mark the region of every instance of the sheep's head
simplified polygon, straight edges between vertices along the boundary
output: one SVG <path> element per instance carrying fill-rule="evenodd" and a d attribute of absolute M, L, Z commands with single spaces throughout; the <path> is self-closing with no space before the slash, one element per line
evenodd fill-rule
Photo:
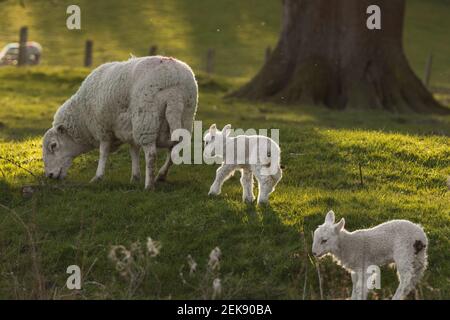
<path fill-rule="evenodd" d="M 321 225 L 315 230 L 314 235 L 312 250 L 313 255 L 317 257 L 321 257 L 329 253 L 337 252 L 338 247 L 338 241 L 339 233 L 343 230 L 345 223 L 344 217 L 337 223 L 335 223 L 335 215 L 333 211 L 329 211 L 326 216 L 324 224 Z"/>
<path fill-rule="evenodd" d="M 50 129 L 45 133 L 43 140 L 43 157 L 45 173 L 46 177 L 57 179 L 63 179 L 66 175 L 74 157 L 82 152 L 82 147 L 73 140 L 67 133 L 63 126 L 60 125 Z"/>
<path fill-rule="evenodd" d="M 204 157 L 207 158 L 221 157 L 223 155 L 223 151 L 225 147 L 226 138 L 230 135 L 231 129 L 231 125 L 229 124 L 224 127 L 222 131 L 218 130 L 215 123 L 209 129 L 207 133 L 204 138 Z"/>

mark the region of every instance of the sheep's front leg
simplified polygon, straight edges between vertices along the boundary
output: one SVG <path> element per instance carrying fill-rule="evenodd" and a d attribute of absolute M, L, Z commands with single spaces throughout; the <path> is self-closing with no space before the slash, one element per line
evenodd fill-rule
<path fill-rule="evenodd" d="M 106 166 L 107 159 L 110 151 L 111 143 L 108 141 L 102 141 L 101 143 L 100 141 L 99 154 L 99 159 L 96 174 L 91 180 L 90 183 L 96 182 L 102 179 L 104 175 Z"/>
<path fill-rule="evenodd" d="M 153 190 L 155 186 L 154 170 L 156 162 L 156 158 L 157 152 L 156 143 L 151 143 L 153 144 L 144 145 L 143 147 L 145 158 L 146 166 L 145 187 L 146 190 Z"/>
<path fill-rule="evenodd" d="M 234 165 L 226 164 L 224 164 L 216 170 L 216 177 L 213 183 L 210 188 L 208 195 L 219 195 L 221 192 L 221 188 L 224 182 L 232 176 L 232 174 L 235 170 L 236 169 Z"/>
<path fill-rule="evenodd" d="M 135 183 L 140 181 L 140 163 L 139 159 L 140 147 L 136 145 L 132 144 L 134 145 L 130 145 L 130 153 L 132 165 L 132 173 L 130 183 Z"/>

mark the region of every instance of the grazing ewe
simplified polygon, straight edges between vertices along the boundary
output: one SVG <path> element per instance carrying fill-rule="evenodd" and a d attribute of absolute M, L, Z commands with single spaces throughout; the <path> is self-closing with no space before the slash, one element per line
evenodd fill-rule
<path fill-rule="evenodd" d="M 365 300 L 367 296 L 367 268 L 372 265 L 379 266 L 395 263 L 398 273 L 399 285 L 393 297 L 394 300 L 404 299 L 415 287 L 420 280 L 427 265 L 427 250 L 428 240 L 424 231 L 420 226 L 406 220 L 392 220 L 372 228 L 349 232 L 344 229 L 345 220 L 342 218 L 336 225 L 334 211 L 329 211 L 325 219 L 325 223 L 321 225 L 315 230 L 312 251 L 315 257 L 321 257 L 326 254 L 332 254 L 338 263 L 351 273 L 353 285 L 352 298 Z"/>
<path fill-rule="evenodd" d="M 204 138 L 205 145 L 204 154 L 204 158 L 212 158 L 217 157 L 223 160 L 222 165 L 216 170 L 216 178 L 209 191 L 209 195 L 219 195 L 224 182 L 233 175 L 236 170 L 241 170 L 241 184 L 243 188 L 243 202 L 254 202 L 253 185 L 253 175 L 257 178 L 259 191 L 257 203 L 259 204 L 268 203 L 269 195 L 274 191 L 275 187 L 282 177 L 282 172 L 280 164 L 280 149 L 276 142 L 266 136 L 256 135 L 247 136 L 241 135 L 234 137 L 230 137 L 231 125 L 226 125 L 222 131 L 218 130 L 215 124 L 213 124 Z"/>
<path fill-rule="evenodd" d="M 164 180 L 172 163 L 170 150 L 177 142 L 171 141 L 171 135 L 174 130 L 182 128 L 191 132 L 197 106 L 198 87 L 193 73 L 188 65 L 175 59 L 159 56 L 134 58 L 127 61 L 107 63 L 98 67 L 85 79 L 76 93 L 59 108 L 54 117 L 53 127 L 46 132 L 43 141 L 43 158 L 45 166 L 45 176 L 52 178 L 61 179 L 65 177 L 74 157 L 98 147 L 100 152 L 97 172 L 91 182 L 99 180 L 104 176 L 106 161 L 109 153 L 125 142 L 129 144 L 132 163 L 132 182 L 140 180 L 139 154 L 141 146 L 144 152 L 146 165 L 145 189 L 154 189 L 154 180 Z M 155 179 L 154 174 L 157 147 L 169 149 L 167 159 Z"/>

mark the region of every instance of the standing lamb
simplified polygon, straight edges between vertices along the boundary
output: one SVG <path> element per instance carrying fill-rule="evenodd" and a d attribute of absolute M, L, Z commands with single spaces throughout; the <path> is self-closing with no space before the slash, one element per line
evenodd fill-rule
<path fill-rule="evenodd" d="M 330 253 L 336 259 L 338 263 L 351 273 L 353 285 L 352 298 L 366 300 L 368 290 L 366 273 L 370 266 L 380 266 L 395 263 L 398 273 L 399 285 L 393 297 L 394 300 L 404 299 L 413 290 L 420 280 L 427 266 L 427 251 L 428 239 L 423 229 L 418 225 L 406 220 L 392 220 L 369 229 L 365 229 L 349 232 L 344 229 L 345 220 L 343 218 L 335 224 L 335 213 L 331 211 L 326 215 L 325 222 L 315 230 L 312 251 L 314 256 L 319 257 Z"/>
<path fill-rule="evenodd" d="M 270 194 L 274 191 L 275 187 L 282 177 L 282 170 L 280 164 L 280 149 L 275 141 L 265 136 L 259 135 L 239 135 L 235 137 L 230 137 L 231 125 L 229 124 L 224 127 L 222 131 L 218 130 L 215 124 L 213 124 L 204 138 L 205 145 L 204 154 L 204 158 L 213 158 L 217 157 L 223 161 L 221 166 L 217 169 L 215 181 L 210 188 L 209 195 L 219 195 L 224 182 L 232 176 L 236 170 L 241 170 L 241 184 L 243 188 L 243 201 L 250 203 L 254 201 L 253 186 L 253 176 L 257 178 L 259 191 L 257 203 L 259 204 L 268 203 Z"/>
<path fill-rule="evenodd" d="M 198 87 L 193 72 L 188 65 L 176 59 L 159 56 L 134 58 L 127 61 L 106 63 L 98 67 L 85 79 L 76 93 L 59 108 L 54 117 L 53 127 L 46 132 L 43 141 L 43 158 L 45 166 L 45 175 L 50 178 L 61 179 L 65 177 L 74 157 L 98 147 L 100 152 L 97 172 L 91 182 L 99 181 L 104 175 L 107 156 L 125 142 L 129 144 L 132 163 L 132 182 L 140 180 L 139 154 L 141 146 L 144 152 L 146 165 L 145 189 L 153 189 L 156 180 L 164 180 L 172 163 L 170 151 L 177 142 L 171 141 L 171 135 L 174 130 L 183 128 L 191 132 L 197 106 Z M 155 179 L 154 175 L 157 147 L 169 149 L 167 158 Z"/>

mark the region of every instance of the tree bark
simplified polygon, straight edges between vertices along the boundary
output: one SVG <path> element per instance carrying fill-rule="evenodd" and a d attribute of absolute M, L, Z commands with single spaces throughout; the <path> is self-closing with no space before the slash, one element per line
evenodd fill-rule
<path fill-rule="evenodd" d="M 352 108 L 375 108 L 393 111 L 444 112 L 449 110 L 440 106 L 411 69 L 405 56 L 402 43 L 405 0 L 283 0 L 283 22 L 281 34 L 277 46 L 258 74 L 247 84 L 235 92 L 231 96 L 257 100 L 267 100 L 290 103 L 294 102 L 311 103 L 337 109 Z M 369 30 L 365 24 L 369 16 L 366 12 L 369 5 L 378 5 L 381 9 L 381 30 Z"/>

